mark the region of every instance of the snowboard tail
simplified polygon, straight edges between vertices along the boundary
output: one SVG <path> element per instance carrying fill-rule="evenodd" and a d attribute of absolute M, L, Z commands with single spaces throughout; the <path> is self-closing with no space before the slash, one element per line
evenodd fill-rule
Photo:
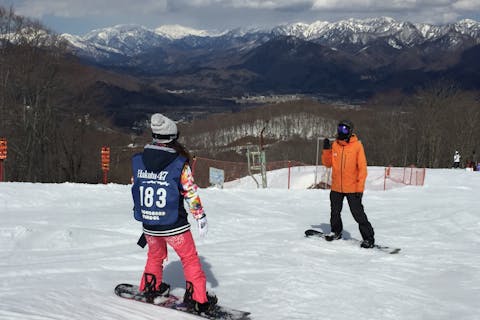
<path fill-rule="evenodd" d="M 143 292 L 139 291 L 139 286 L 130 284 L 123 283 L 125 284 L 118 284 L 114 290 L 115 294 L 123 298 L 142 302 L 156 305 L 162 307 L 192 314 L 201 318 L 220 320 L 250 320 L 249 316 L 250 312 L 242 311 L 218 305 L 215 305 L 211 311 L 207 314 L 203 313 L 200 314 L 189 308 L 184 304 L 182 299 L 171 294 L 156 297 L 152 299 L 146 296 Z"/>
<path fill-rule="evenodd" d="M 389 254 L 396 254 L 400 252 L 401 250 L 400 248 L 396 248 L 385 246 L 383 246 L 375 244 L 373 248 L 371 249 L 375 249 Z M 312 229 L 309 229 L 305 231 L 305 236 L 308 237 L 317 237 L 326 239 L 325 238 L 326 234 L 321 231 L 316 230 Z M 351 239 L 344 239 L 358 244 L 362 243 L 360 242 L 362 241 L 354 238 L 350 238 Z"/>

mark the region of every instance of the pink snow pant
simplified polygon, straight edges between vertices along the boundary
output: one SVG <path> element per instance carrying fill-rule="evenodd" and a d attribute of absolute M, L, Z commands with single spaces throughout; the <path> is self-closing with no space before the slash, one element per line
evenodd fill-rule
<path fill-rule="evenodd" d="M 207 302 L 206 293 L 206 278 L 199 259 L 191 232 L 188 231 L 181 234 L 165 237 L 161 237 L 145 235 L 148 245 L 148 253 L 146 265 L 143 273 L 155 274 L 158 287 L 162 281 L 163 271 L 163 262 L 167 257 L 167 244 L 171 246 L 176 252 L 180 258 L 182 263 L 185 279 L 193 284 L 193 299 L 201 304 Z M 140 285 L 140 290 L 143 291 L 145 287 L 145 278 L 143 275 Z"/>

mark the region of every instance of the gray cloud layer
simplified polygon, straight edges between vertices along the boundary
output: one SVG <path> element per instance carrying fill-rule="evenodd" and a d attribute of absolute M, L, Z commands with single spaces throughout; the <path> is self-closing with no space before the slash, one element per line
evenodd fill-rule
<path fill-rule="evenodd" d="M 82 21 L 89 24 L 82 27 L 87 31 L 95 27 L 126 23 L 135 23 L 151 27 L 175 23 L 197 28 L 220 29 L 236 27 L 267 26 L 275 24 L 294 22 L 311 22 L 316 20 L 335 21 L 340 19 L 388 16 L 401 20 L 406 20 L 414 22 L 441 23 L 453 22 L 463 18 L 480 19 L 480 0 L 314 0 L 153 0 L 143 0 L 137 1 L 123 0 L 0 0 L 0 5 L 7 6 L 13 5 L 17 13 L 27 16 L 37 18 L 55 27 L 68 29 L 68 23 L 71 22 L 70 27 L 82 25 Z"/>

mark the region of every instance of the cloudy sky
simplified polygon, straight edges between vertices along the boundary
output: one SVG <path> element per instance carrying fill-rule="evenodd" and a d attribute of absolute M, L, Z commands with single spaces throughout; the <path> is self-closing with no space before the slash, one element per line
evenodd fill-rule
<path fill-rule="evenodd" d="M 138 0 L 134 1 L 130 0 L 0 0 L 0 5 L 7 7 L 13 6 L 15 13 L 37 19 L 56 32 L 82 35 L 93 29 L 121 24 L 139 24 L 149 28 L 155 28 L 161 25 L 177 24 L 198 29 L 215 30 L 223 30 L 238 27 L 267 27 L 284 23 L 299 22 L 309 23 L 319 20 L 331 22 L 349 18 L 364 18 L 386 16 L 405 21 L 441 24 L 468 18 L 480 21 L 480 0 Z"/>

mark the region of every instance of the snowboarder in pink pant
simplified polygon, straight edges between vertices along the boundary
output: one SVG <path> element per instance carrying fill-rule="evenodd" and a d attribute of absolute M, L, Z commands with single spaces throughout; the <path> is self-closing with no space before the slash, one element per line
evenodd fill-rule
<path fill-rule="evenodd" d="M 140 246 L 148 245 L 148 254 L 146 264 L 140 284 L 140 290 L 151 296 L 169 294 L 170 285 L 162 282 L 163 276 L 163 262 L 167 257 L 167 244 L 171 246 L 179 256 L 181 260 L 186 281 L 186 291 L 184 297 L 184 301 L 187 306 L 199 313 L 203 312 L 207 313 L 217 302 L 217 298 L 206 291 L 206 278 L 201 265 L 190 229 L 187 212 L 184 206 L 184 199 L 187 203 L 190 211 L 197 223 L 199 233 L 202 237 L 206 235 L 208 228 L 207 219 L 201 203 L 189 164 L 190 155 L 186 149 L 177 141 L 178 133 L 176 124 L 170 119 L 158 113 L 151 116 L 151 125 L 153 142 L 145 146 L 144 151 L 132 157 L 133 178 L 132 195 L 134 203 L 134 218 L 143 223 L 143 234 L 139 241 Z"/>

